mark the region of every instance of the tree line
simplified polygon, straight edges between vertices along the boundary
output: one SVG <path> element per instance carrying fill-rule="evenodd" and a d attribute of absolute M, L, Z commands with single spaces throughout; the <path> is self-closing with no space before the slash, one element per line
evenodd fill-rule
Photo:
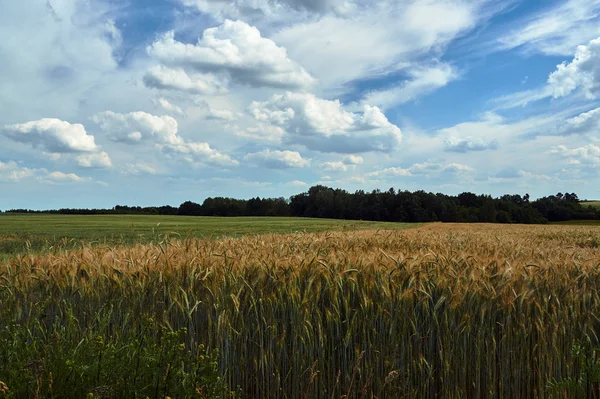
<path fill-rule="evenodd" d="M 35 211 L 23 209 L 10 209 L 7 213 L 97 214 L 138 214 L 204 216 L 287 216 L 344 219 L 401 222 L 478 222 L 501 223 L 546 223 L 550 221 L 583 220 L 600 219 L 600 209 L 582 205 L 575 193 L 559 193 L 532 201 L 529 195 L 505 195 L 495 198 L 488 195 L 478 195 L 467 191 L 456 196 L 420 191 L 413 192 L 396 190 L 392 188 L 386 191 L 375 190 L 368 192 L 361 190 L 351 193 L 345 190 L 318 185 L 312 187 L 306 192 L 295 195 L 289 198 L 252 198 L 247 200 L 223 197 L 207 198 L 201 204 L 187 200 L 178 207 L 169 206 L 147 207 L 118 205 L 111 209 L 63 209 L 43 211 Z"/>

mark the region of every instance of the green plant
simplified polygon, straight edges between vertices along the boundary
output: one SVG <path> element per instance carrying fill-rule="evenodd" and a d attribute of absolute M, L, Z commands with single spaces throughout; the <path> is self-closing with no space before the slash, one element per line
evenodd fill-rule
<path fill-rule="evenodd" d="M 574 375 L 559 380 L 555 379 L 551 379 L 547 384 L 547 389 L 550 394 L 567 394 L 569 398 L 579 398 L 584 399 L 592 397 L 592 392 L 598 392 L 600 381 L 600 348 L 594 348 L 588 351 L 580 341 L 576 341 L 572 347 L 571 354 L 574 360 L 576 366 Z"/>
<path fill-rule="evenodd" d="M 39 398 L 45 397 L 142 398 L 163 398 L 167 396 L 182 398 L 219 398 L 231 395 L 217 369 L 218 351 L 205 351 L 201 344 L 195 354 L 187 349 L 183 340 L 186 333 L 184 329 L 172 330 L 147 318 L 143 322 L 144 326 L 137 331 L 111 336 L 101 334 L 106 327 L 104 315 L 96 315 L 97 324 L 84 328 L 73 318 L 65 325 L 55 324 L 48 328 L 42 323 L 35 323 L 29 327 L 13 324 L 6 325 L 0 332 L 0 381 L 0 398 L 24 397 Z"/>

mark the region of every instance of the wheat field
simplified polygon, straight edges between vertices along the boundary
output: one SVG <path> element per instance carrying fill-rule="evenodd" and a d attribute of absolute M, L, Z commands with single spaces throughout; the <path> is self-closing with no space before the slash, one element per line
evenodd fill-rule
<path fill-rule="evenodd" d="M 145 323 L 160 323 L 173 331 L 182 331 L 185 349 L 196 356 L 205 348 L 218 350 L 216 369 L 230 390 L 245 398 L 527 398 L 563 397 L 569 393 L 549 390 L 549 381 L 578 377 L 583 370 L 571 351 L 575 341 L 590 349 L 600 345 L 600 229 L 582 226 L 532 226 L 434 223 L 406 230 L 337 232 L 247 236 L 241 238 L 165 240 L 157 244 L 118 247 L 98 246 L 42 255 L 22 255 L 0 266 L 0 321 L 12 320 L 22 326 L 37 325 L 41 335 L 69 321 L 85 334 L 93 333 L 107 340 L 143 329 Z M 580 381 L 578 396 L 599 398 L 598 385 Z M 40 370 L 35 384 L 40 393 L 51 378 Z M 10 389 L 12 383 L 0 368 L 0 378 Z M 110 397 L 122 397 L 113 389 Z M 110 388 L 110 379 L 101 383 Z"/>

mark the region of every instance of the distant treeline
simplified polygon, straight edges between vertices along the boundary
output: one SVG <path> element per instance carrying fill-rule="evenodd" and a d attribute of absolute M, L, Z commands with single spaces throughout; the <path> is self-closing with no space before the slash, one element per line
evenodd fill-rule
<path fill-rule="evenodd" d="M 600 219 L 600 209 L 582 205 L 575 193 L 560 193 L 531 201 L 528 195 L 505 195 L 497 198 L 466 192 L 453 196 L 437 193 L 397 191 L 392 188 L 386 191 L 375 190 L 371 192 L 360 190 L 352 193 L 319 185 L 310 188 L 307 192 L 292 196 L 290 199 L 278 198 L 254 198 L 247 200 L 220 197 L 208 198 L 201 204 L 189 201 L 183 203 L 178 207 L 167 206 L 151 207 L 127 206 L 118 205 L 111 209 L 64 209 L 44 211 L 35 211 L 23 209 L 13 209 L 5 212 L 10 213 L 92 214 L 143 214 L 166 215 L 208 216 L 289 216 L 401 222 L 474 222 L 507 223 L 545 223 L 549 221 L 586 220 Z"/>

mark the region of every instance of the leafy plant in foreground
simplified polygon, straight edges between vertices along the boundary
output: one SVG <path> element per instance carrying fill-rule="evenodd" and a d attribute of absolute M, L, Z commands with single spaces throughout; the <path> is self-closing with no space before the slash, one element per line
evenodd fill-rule
<path fill-rule="evenodd" d="M 593 392 L 598 392 L 600 380 L 600 358 L 598 355 L 600 348 L 593 348 L 588 356 L 586 349 L 580 341 L 577 341 L 573 344 L 571 353 L 576 364 L 577 370 L 576 375 L 559 380 L 553 379 L 547 383 L 547 388 L 550 393 L 555 394 L 567 394 L 569 398 L 589 398 Z"/>

